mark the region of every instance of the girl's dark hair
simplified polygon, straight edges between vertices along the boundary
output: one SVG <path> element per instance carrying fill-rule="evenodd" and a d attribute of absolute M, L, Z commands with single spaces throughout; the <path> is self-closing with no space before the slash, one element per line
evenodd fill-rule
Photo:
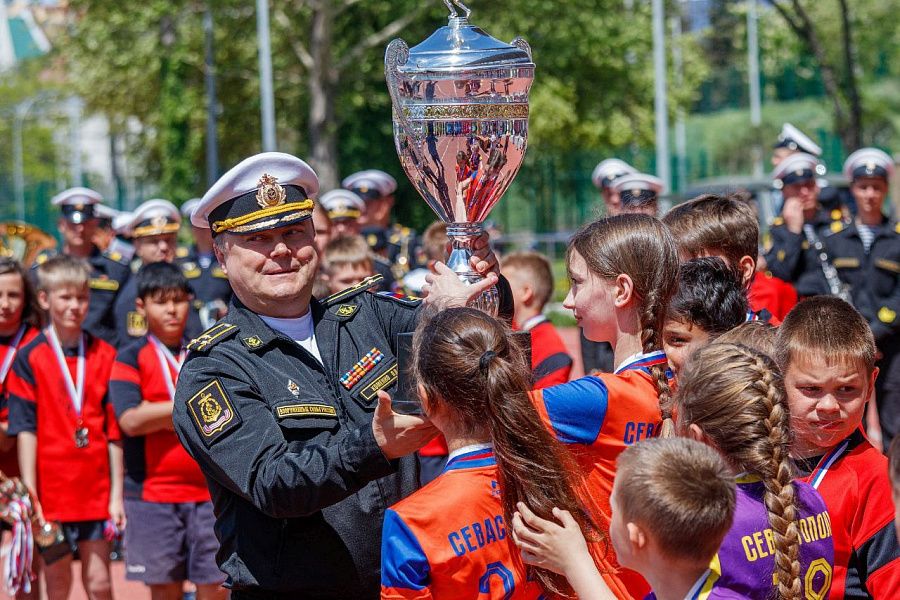
<path fill-rule="evenodd" d="M 414 335 L 413 372 L 418 383 L 424 387 L 427 403 L 439 403 L 449 410 L 460 433 L 477 435 L 487 431 L 493 444 L 505 521 L 510 524 L 518 502 L 523 502 L 542 518 L 555 521 L 551 511 L 556 507 L 570 511 L 590 540 L 596 530 L 579 500 L 578 469 L 567 452 L 545 427 L 530 399 L 530 367 L 522 350 L 501 322 L 478 310 L 470 308 L 449 308 L 421 321 Z M 528 567 L 529 572 L 550 595 L 571 594 L 571 588 L 565 578 L 546 569 Z M 514 557 L 519 553 L 508 535 Z"/>
<path fill-rule="evenodd" d="M 676 289 L 679 263 L 675 242 L 668 228 L 656 218 L 641 214 L 623 214 L 597 220 L 583 227 L 571 238 L 567 251 L 567 264 L 571 264 L 572 253 L 577 252 L 585 261 L 589 270 L 600 277 L 614 279 L 623 273 L 631 278 L 639 303 L 638 314 L 642 347 L 644 353 L 660 349 L 667 307 Z M 663 424 L 661 436 L 667 437 L 672 432 L 671 391 L 668 382 L 666 365 L 654 365 L 650 370 L 656 385 Z"/>
<path fill-rule="evenodd" d="M 681 375 L 675 402 L 679 416 L 679 430 L 683 431 L 695 423 L 736 470 L 759 476 L 765 487 L 764 498 L 768 520 L 774 534 L 775 581 L 779 600 L 799 600 L 802 595 L 799 555 L 800 538 L 793 466 L 789 453 L 791 441 L 790 416 L 781 372 L 770 357 L 744 346 L 724 343 L 714 343 L 700 349 L 694 354 Z"/>
<path fill-rule="evenodd" d="M 194 294 L 191 286 L 179 267 L 174 264 L 163 262 L 158 262 L 142 266 L 136 275 L 137 279 L 137 297 L 143 299 L 155 296 L 160 293 L 165 294 L 176 292 L 182 292 L 188 295 Z"/>
<path fill-rule="evenodd" d="M 22 265 L 17 261 L 8 257 L 0 257 L 0 275 L 12 274 L 16 274 L 20 276 L 23 282 L 24 304 L 22 315 L 22 322 L 31 327 L 40 328 L 42 325 L 41 320 L 41 312 L 38 305 L 34 285 Z"/>
<path fill-rule="evenodd" d="M 716 337 L 745 322 L 750 307 L 740 281 L 720 257 L 704 257 L 690 260 L 680 265 L 678 289 L 668 306 L 667 319 L 696 325 L 712 336 Z"/>

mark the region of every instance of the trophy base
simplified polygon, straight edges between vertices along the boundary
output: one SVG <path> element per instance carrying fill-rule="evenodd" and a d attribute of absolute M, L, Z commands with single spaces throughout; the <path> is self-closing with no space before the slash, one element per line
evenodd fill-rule
<path fill-rule="evenodd" d="M 483 227 L 481 223 L 448 223 L 447 234 L 451 242 L 452 250 L 447 262 L 448 267 L 455 272 L 460 279 L 467 284 L 471 284 L 482 281 L 483 277 L 472 269 L 470 262 L 474 241 L 483 233 Z M 469 306 L 480 310 L 494 317 L 498 316 L 499 304 L 499 293 L 496 286 L 492 286 L 468 304 Z"/>

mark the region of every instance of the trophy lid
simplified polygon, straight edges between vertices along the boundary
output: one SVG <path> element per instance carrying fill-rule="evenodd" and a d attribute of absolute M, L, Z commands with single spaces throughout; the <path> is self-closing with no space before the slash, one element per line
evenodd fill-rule
<path fill-rule="evenodd" d="M 399 67 L 399 71 L 407 74 L 419 72 L 456 71 L 475 68 L 479 69 L 495 67 L 535 67 L 526 45 L 522 46 L 505 43 L 487 34 L 480 28 L 469 24 L 465 17 L 450 16 L 448 25 L 440 28 L 425 40 L 410 50 L 407 62 Z"/>

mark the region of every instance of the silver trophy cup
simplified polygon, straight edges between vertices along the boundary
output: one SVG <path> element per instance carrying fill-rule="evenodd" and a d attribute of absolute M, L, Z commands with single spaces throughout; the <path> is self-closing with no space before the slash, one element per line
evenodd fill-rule
<path fill-rule="evenodd" d="M 499 41 L 468 22 L 469 10 L 457 0 L 453 0 L 466 14 L 460 17 L 449 0 L 444 0 L 451 12 L 448 25 L 439 29 L 424 41 L 411 49 L 400 39 L 393 40 L 387 47 L 385 59 L 386 78 L 393 105 L 393 126 L 396 149 L 405 172 L 419 193 L 444 223 L 453 248 L 447 264 L 464 282 L 471 283 L 482 279 L 470 266 L 473 242 L 483 230 L 483 222 L 509 186 L 521 166 L 526 149 L 528 133 L 529 93 L 534 74 L 530 46 L 519 37 L 510 44 Z M 496 288 L 491 288 L 473 305 L 496 316 L 499 300 Z"/>

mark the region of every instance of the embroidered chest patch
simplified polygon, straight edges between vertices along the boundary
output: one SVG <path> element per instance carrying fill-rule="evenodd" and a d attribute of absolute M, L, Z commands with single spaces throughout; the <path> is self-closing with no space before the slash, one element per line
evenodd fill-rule
<path fill-rule="evenodd" d="M 352 389 L 356 384 L 384 358 L 383 353 L 376 348 L 373 348 L 346 373 L 340 377 L 340 383 L 348 390 Z"/>

